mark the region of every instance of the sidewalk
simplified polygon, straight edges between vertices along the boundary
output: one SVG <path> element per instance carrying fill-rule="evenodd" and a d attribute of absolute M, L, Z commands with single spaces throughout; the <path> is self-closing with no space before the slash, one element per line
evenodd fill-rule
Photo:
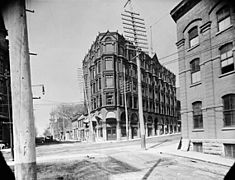
<path fill-rule="evenodd" d="M 191 151 L 187 151 L 177 150 L 178 145 L 178 141 L 177 143 L 174 142 L 173 144 L 162 146 L 156 148 L 148 149 L 148 151 L 153 152 L 155 151 L 156 152 L 160 154 L 165 154 L 177 156 L 191 159 L 198 160 L 215 164 L 231 167 L 235 161 L 235 159 L 231 159 L 223 157 L 218 155 L 214 155 L 202 153 Z"/>

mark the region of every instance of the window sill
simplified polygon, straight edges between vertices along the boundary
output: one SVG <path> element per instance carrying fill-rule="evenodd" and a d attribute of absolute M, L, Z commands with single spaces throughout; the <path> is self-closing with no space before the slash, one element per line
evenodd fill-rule
<path fill-rule="evenodd" d="M 223 126 L 222 131 L 235 130 L 235 126 L 230 126 L 232 127 L 224 127 Z"/>
<path fill-rule="evenodd" d="M 196 86 L 200 85 L 201 83 L 202 82 L 197 82 L 192 84 L 191 83 L 190 88 Z"/>
<path fill-rule="evenodd" d="M 188 52 L 194 49 L 200 45 L 201 44 L 198 44 L 194 46 L 189 48 L 187 51 Z"/>
<path fill-rule="evenodd" d="M 192 132 L 204 132 L 204 129 L 199 128 L 197 129 L 193 129 Z"/>
<path fill-rule="evenodd" d="M 233 27 L 233 25 L 231 25 L 226 28 L 226 29 L 219 31 L 215 34 L 216 36 L 224 32 Z"/>
<path fill-rule="evenodd" d="M 235 70 L 232 71 L 224 74 L 222 74 L 218 77 L 221 78 L 225 76 L 227 76 L 231 74 L 234 74 L 235 72 Z"/>

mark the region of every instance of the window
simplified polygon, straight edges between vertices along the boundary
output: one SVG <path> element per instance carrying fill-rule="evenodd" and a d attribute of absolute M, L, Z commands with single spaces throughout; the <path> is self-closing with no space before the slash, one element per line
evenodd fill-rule
<path fill-rule="evenodd" d="M 189 36 L 189 47 L 191 47 L 196 46 L 199 42 L 198 30 L 197 26 L 195 27 L 194 27 L 188 32 Z"/>
<path fill-rule="evenodd" d="M 114 47 L 112 43 L 108 43 L 105 45 L 105 49 L 107 53 L 112 53 L 114 51 Z"/>
<path fill-rule="evenodd" d="M 123 56 L 124 56 L 124 49 L 121 45 L 119 48 L 119 54 Z"/>
<path fill-rule="evenodd" d="M 98 80 L 97 78 L 95 85 L 95 90 L 97 93 L 98 89 Z"/>
<path fill-rule="evenodd" d="M 94 73 L 92 68 L 91 67 L 90 72 L 91 80 L 95 79 L 94 78 Z"/>
<path fill-rule="evenodd" d="M 133 91 L 136 92 L 137 90 L 137 83 L 135 82 L 133 82 Z"/>
<path fill-rule="evenodd" d="M 119 72 L 123 72 L 122 62 L 120 61 L 118 61 L 118 64 Z"/>
<path fill-rule="evenodd" d="M 95 93 L 96 92 L 95 87 L 95 83 L 92 84 L 93 89 L 93 93 Z"/>
<path fill-rule="evenodd" d="M 4 66 L 2 60 L 0 60 L 0 72 L 1 74 L 4 73 Z"/>
<path fill-rule="evenodd" d="M 136 97 L 134 97 L 134 108 L 138 108 L 138 98 Z"/>
<path fill-rule="evenodd" d="M 102 107 L 102 95 L 100 95 L 99 98 L 99 104 L 100 102 L 99 106 Z"/>
<path fill-rule="evenodd" d="M 193 144 L 193 151 L 199 152 L 203 152 L 203 147 L 201 142 L 196 142 L 194 143 Z"/>
<path fill-rule="evenodd" d="M 193 108 L 193 124 L 195 129 L 198 128 L 203 128 L 203 119 L 201 107 L 202 107 L 202 103 L 200 102 L 196 102 L 192 104 Z"/>
<path fill-rule="evenodd" d="M 123 103 L 123 95 L 121 93 L 119 96 L 119 105 L 121 105 L 122 107 Z"/>
<path fill-rule="evenodd" d="M 198 82 L 200 82 L 201 79 L 200 74 L 200 67 L 199 62 L 200 64 L 199 58 L 192 60 L 190 64 L 191 68 L 191 72 L 192 84 Z"/>
<path fill-rule="evenodd" d="M 235 158 L 235 144 L 224 144 L 224 148 L 225 156 L 228 157 Z"/>
<path fill-rule="evenodd" d="M 98 61 L 97 66 L 97 73 L 99 74 L 101 71 L 101 63 L 102 62 Z"/>
<path fill-rule="evenodd" d="M 233 54 L 233 49 L 232 51 L 233 46 L 232 43 L 230 43 L 223 45 L 220 49 L 221 65 L 221 73 L 223 74 L 234 70 L 234 65 Z"/>
<path fill-rule="evenodd" d="M 95 97 L 93 101 L 94 103 L 94 109 L 96 109 L 96 99 Z"/>
<path fill-rule="evenodd" d="M 113 76 L 109 75 L 107 75 L 105 81 L 105 86 L 109 88 L 109 87 L 113 87 L 114 85 L 113 80 Z"/>
<path fill-rule="evenodd" d="M 230 14 L 230 10 L 228 6 L 223 7 L 221 10 L 220 9 L 217 13 L 218 29 L 218 31 L 222 31 L 226 29 L 231 23 Z"/>
<path fill-rule="evenodd" d="M 99 91 L 101 88 L 101 79 L 100 77 L 98 83 L 99 83 L 98 87 L 99 85 Z"/>
<path fill-rule="evenodd" d="M 113 100 L 113 93 L 106 93 L 106 105 L 112 105 L 114 103 Z"/>
<path fill-rule="evenodd" d="M 227 126 L 235 126 L 235 94 L 228 94 L 230 95 L 225 95 L 223 98 L 223 107 L 224 105 L 223 110 L 224 120 L 224 124 L 225 128 Z"/>
<path fill-rule="evenodd" d="M 111 58 L 107 58 L 105 61 L 105 70 L 113 70 L 113 66 L 112 59 Z"/>

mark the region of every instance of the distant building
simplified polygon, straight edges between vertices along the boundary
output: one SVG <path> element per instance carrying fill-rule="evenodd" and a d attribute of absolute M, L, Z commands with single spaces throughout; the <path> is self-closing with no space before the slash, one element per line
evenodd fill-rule
<path fill-rule="evenodd" d="M 88 132 L 89 134 L 88 121 L 87 116 L 82 115 L 78 115 L 80 116 L 76 116 L 72 121 L 72 125 L 73 137 L 74 140 L 82 141 L 84 141 L 88 140 Z"/>
<path fill-rule="evenodd" d="M 10 119 L 12 118 L 11 107 L 11 100 L 10 75 L 10 70 L 9 55 L 8 44 L 8 40 L 6 40 L 7 32 L 5 28 L 3 20 L 1 16 L 0 17 L 0 144 L 2 143 L 10 145 L 10 124 L 11 126 Z"/>
<path fill-rule="evenodd" d="M 183 146 L 190 141 L 190 150 L 213 154 L 217 154 L 235 158 L 235 71 L 234 67 L 235 45 L 235 6 L 226 1 L 212 0 L 183 0 L 171 11 L 171 15 L 177 25 L 177 37 L 178 41 L 176 44 L 178 48 L 180 91 L 181 108 L 182 126 Z"/>
<path fill-rule="evenodd" d="M 136 52 L 128 48 L 132 44 L 117 32 L 110 32 L 108 31 L 104 33 L 99 33 L 83 61 L 83 69 L 85 88 L 87 93 L 88 103 L 90 107 L 94 130 L 97 139 L 108 140 L 115 140 L 126 139 L 126 118 L 124 93 L 126 90 L 126 96 L 128 115 L 129 139 L 140 137 L 140 133 L 138 111 L 137 73 L 136 56 Z M 175 83 L 176 79 L 174 74 L 160 64 L 156 55 L 152 58 L 143 52 L 140 54 L 141 64 L 141 75 L 143 100 L 144 120 L 146 132 L 146 137 L 164 134 L 169 134 L 178 132 L 177 125 L 176 100 L 176 90 Z M 123 88 L 125 83 L 126 89 Z"/>

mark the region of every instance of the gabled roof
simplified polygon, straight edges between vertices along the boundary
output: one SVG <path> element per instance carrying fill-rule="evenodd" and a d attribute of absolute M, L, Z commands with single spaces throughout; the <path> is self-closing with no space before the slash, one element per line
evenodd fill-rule
<path fill-rule="evenodd" d="M 116 32 L 111 32 L 110 33 L 108 29 L 103 35 L 100 40 L 101 41 L 105 38 L 103 37 L 109 36 L 107 35 L 114 37 L 113 38 L 117 40 L 118 39 L 114 36 L 112 36 L 114 35 L 112 34 Z"/>

